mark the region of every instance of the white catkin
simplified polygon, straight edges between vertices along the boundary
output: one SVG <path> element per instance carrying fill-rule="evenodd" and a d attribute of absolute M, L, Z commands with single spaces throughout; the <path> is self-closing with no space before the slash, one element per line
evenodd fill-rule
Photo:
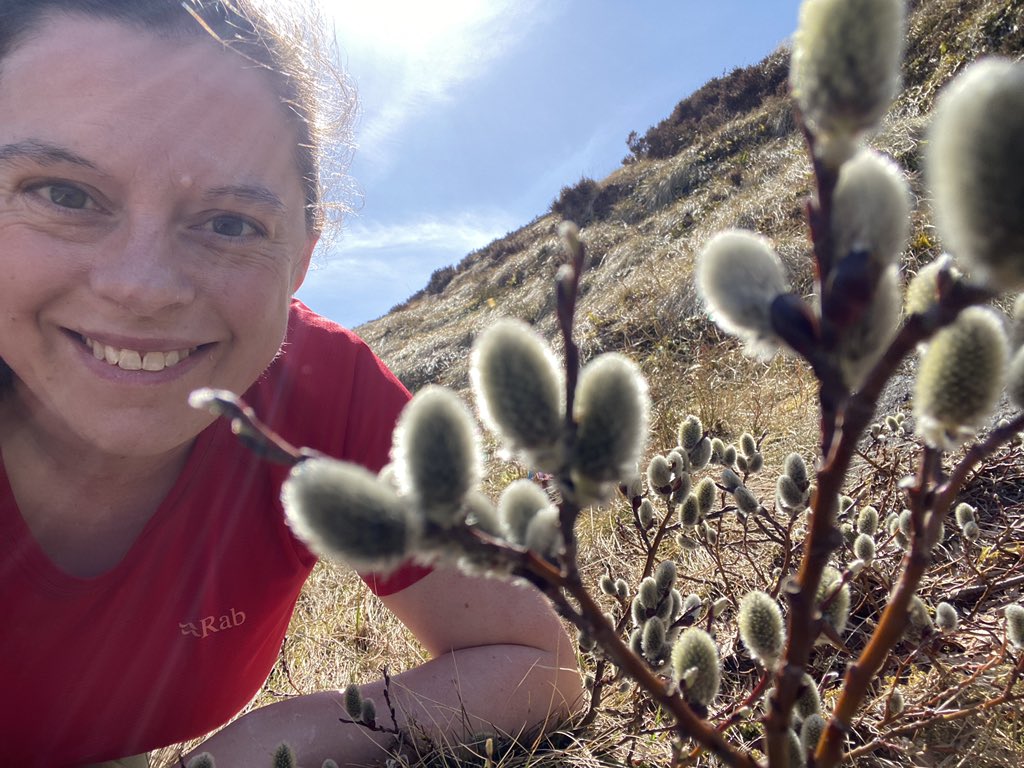
<path fill-rule="evenodd" d="M 869 254 L 870 261 L 882 267 L 896 264 L 908 241 L 910 228 L 911 199 L 909 186 L 902 172 L 896 164 L 872 150 L 863 148 L 841 167 L 833 198 L 832 230 L 835 252 L 839 260 L 851 253 L 864 252 Z"/>
<path fill-rule="evenodd" d="M 497 510 L 498 517 L 509 539 L 521 545 L 525 542 L 529 523 L 537 513 L 552 506 L 550 500 L 544 490 L 531 480 L 525 478 L 514 481 L 505 488 L 499 498 Z"/>
<path fill-rule="evenodd" d="M 901 316 L 902 300 L 897 268 L 891 265 L 883 271 L 877 284 L 870 304 L 855 323 L 843 329 L 839 342 L 839 363 L 847 386 L 854 390 L 859 387 L 886 349 L 898 329 Z"/>
<path fill-rule="evenodd" d="M 905 310 L 908 315 L 916 313 L 924 313 L 937 303 L 938 295 L 938 276 L 945 268 L 953 280 L 959 280 L 963 274 L 953 266 L 951 255 L 943 254 L 919 270 L 908 283 L 906 291 Z"/>
<path fill-rule="evenodd" d="M 927 443 L 935 447 L 950 450 L 976 431 L 992 413 L 1006 377 L 1007 342 L 999 319 L 992 310 L 980 307 L 969 307 L 962 312 L 954 323 L 940 330 L 929 343 L 920 363 L 914 398 L 914 408 L 918 431 Z"/>
<path fill-rule="evenodd" d="M 904 0 L 805 0 L 801 7 L 799 23 L 794 38 L 790 77 L 791 90 L 804 118 L 824 145 L 818 148 L 837 167 L 853 148 L 853 137 L 875 126 L 887 109 L 897 90 L 904 28 Z"/>
<path fill-rule="evenodd" d="M 645 444 L 650 403 L 646 382 L 635 364 L 625 356 L 615 353 L 606 353 L 589 362 L 580 373 L 574 411 L 577 427 L 576 439 L 573 447 L 572 470 L 578 493 L 587 498 L 601 498 L 605 492 L 603 484 L 616 482 L 632 473 Z"/>
<path fill-rule="evenodd" d="M 964 267 L 970 278 L 999 291 L 1024 289 L 1024 218 L 1019 214 L 1024 206 L 1024 183 L 1020 171 L 1024 158 L 1024 71 L 1023 64 L 993 57 L 975 62 L 955 78 L 938 97 L 925 155 L 926 177 L 931 187 L 936 226 L 943 244 Z"/>
<path fill-rule="evenodd" d="M 545 471 L 557 471 L 558 450 L 561 434 L 564 390 L 560 369 L 549 345 L 527 324 L 516 320 L 504 319 L 489 327 L 475 340 L 470 362 L 470 379 L 482 419 L 489 428 L 502 436 L 513 449 L 528 453 L 532 464 Z"/>
<path fill-rule="evenodd" d="M 418 517 L 409 514 L 409 502 L 400 498 L 391 487 L 361 466 L 326 458 L 310 458 L 295 466 L 282 487 L 282 499 L 287 523 L 297 537 L 318 554 L 342 560 L 358 570 L 385 572 L 398 565 L 414 551 L 419 531 Z"/>
<path fill-rule="evenodd" d="M 687 687 L 686 694 L 688 698 L 707 707 L 717 694 L 720 686 L 721 677 L 717 647 L 709 634 L 701 628 L 689 627 L 681 634 L 672 651 L 672 662 L 676 679 L 684 682 Z"/>
<path fill-rule="evenodd" d="M 740 230 L 729 230 L 715 235 L 704 247 L 697 259 L 696 274 L 698 290 L 716 323 L 726 331 L 741 338 L 751 352 L 763 355 L 775 351 L 782 343 L 773 329 L 770 310 L 774 299 L 790 290 L 781 261 L 766 239 L 756 234 Z"/>
<path fill-rule="evenodd" d="M 402 494 L 414 499 L 420 510 L 437 525 L 448 526 L 457 523 L 463 499 L 469 491 L 476 488 L 480 481 L 482 460 L 478 434 L 471 414 L 463 402 L 450 390 L 434 385 L 422 388 L 404 408 L 395 427 L 392 454 L 397 478 Z"/>
<path fill-rule="evenodd" d="M 742 640 L 753 658 L 759 661 L 768 669 L 772 669 L 780 657 L 784 645 L 783 619 L 781 611 L 776 601 L 765 592 L 754 590 L 744 596 L 739 605 L 737 622 Z"/>

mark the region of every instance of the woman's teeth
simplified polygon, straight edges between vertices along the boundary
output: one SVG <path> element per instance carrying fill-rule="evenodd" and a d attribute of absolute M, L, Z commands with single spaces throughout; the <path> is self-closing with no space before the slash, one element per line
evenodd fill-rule
<path fill-rule="evenodd" d="M 175 365 L 190 355 L 196 348 L 190 348 L 163 352 L 159 351 L 149 351 L 144 353 L 134 350 L 116 348 L 83 336 L 84 341 L 97 360 L 105 360 L 108 364 L 117 366 L 122 369 L 131 371 L 142 370 L 156 372 Z"/>

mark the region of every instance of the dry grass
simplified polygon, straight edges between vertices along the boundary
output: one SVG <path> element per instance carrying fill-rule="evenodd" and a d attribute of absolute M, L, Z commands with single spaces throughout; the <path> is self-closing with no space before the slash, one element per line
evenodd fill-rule
<path fill-rule="evenodd" d="M 940 600 L 952 600 L 961 611 L 962 627 L 956 634 L 922 646 L 912 639 L 898 646 L 854 728 L 849 748 L 862 751 L 855 764 L 864 768 L 919 766 L 1006 768 L 1024 763 L 1024 732 L 1016 704 L 989 714 L 961 712 L 1000 695 L 1012 665 L 1003 650 L 1000 607 L 1019 598 L 1021 588 L 1001 589 L 998 585 L 1021 571 L 1024 552 L 1024 447 L 1017 443 L 980 470 L 961 497 L 977 506 L 984 539 L 966 547 L 952 524 L 919 595 L 932 607 Z M 315 570 L 298 605 L 281 658 L 254 706 L 309 692 L 377 678 L 383 665 L 395 672 L 424 661 L 424 652 L 351 572 L 323 562 Z M 672 741 L 663 730 L 668 723 L 632 686 L 611 681 L 605 692 L 598 717 L 586 728 L 496 742 L 465 745 L 440 745 L 404 756 L 403 768 L 570 766 L 668 765 L 672 758 Z M 725 596 L 735 605 L 748 590 L 773 584 L 781 550 L 750 525 L 743 526 L 729 513 L 714 517 L 721 547 L 686 552 L 671 542 L 662 548 L 661 557 L 674 559 L 680 571 L 678 589 L 712 600 Z M 646 551 L 636 534 L 629 506 L 619 499 L 606 506 L 587 510 L 578 523 L 584 582 L 593 585 L 606 573 L 636 585 Z M 901 506 L 897 483 L 910 470 L 916 448 L 904 437 L 885 436 L 865 443 L 861 467 L 846 489 L 862 505 L 873 502 L 883 515 Z M 853 653 L 863 645 L 897 572 L 903 550 L 882 535 L 877 560 L 855 582 L 852 624 L 844 639 Z M 760 674 L 739 645 L 731 611 L 714 624 L 726 681 L 711 717 L 722 715 L 747 695 Z M 835 648 L 822 645 L 810 661 L 827 704 L 834 697 L 842 669 L 851 657 Z M 904 690 L 908 705 L 902 720 L 881 721 L 885 702 L 894 683 Z M 760 744 L 761 730 L 752 718 L 730 729 L 731 738 L 755 750 Z M 772 480 L 781 460 L 770 457 L 762 479 L 749 485 L 764 491 L 769 509 Z M 495 488 L 522 473 L 516 465 L 494 463 Z M 995 587 L 979 601 L 968 589 L 986 581 Z M 174 765 L 175 751 L 167 749 L 155 764 Z M 606 595 L 600 599 L 616 615 L 625 608 Z M 595 659 L 588 655 L 580 660 L 585 671 L 594 669 Z M 950 721 L 936 714 L 962 711 Z M 717 765 L 704 755 L 696 765 Z M 1024 696 L 1024 681 L 1014 689 Z"/>

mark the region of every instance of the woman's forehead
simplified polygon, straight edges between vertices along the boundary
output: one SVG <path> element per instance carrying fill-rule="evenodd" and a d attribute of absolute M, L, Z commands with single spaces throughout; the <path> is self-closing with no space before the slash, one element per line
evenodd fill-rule
<path fill-rule="evenodd" d="M 51 18 L 5 59 L 0 77 L 0 109 L 6 117 L 0 126 L 0 142 L 39 140 L 72 149 L 103 168 L 106 161 L 166 166 L 195 179 L 207 172 L 216 175 L 234 170 L 288 178 L 301 187 L 295 160 L 296 134 L 266 72 L 214 40 L 201 37 L 173 40 L 156 36 L 132 26 L 74 16 Z"/>

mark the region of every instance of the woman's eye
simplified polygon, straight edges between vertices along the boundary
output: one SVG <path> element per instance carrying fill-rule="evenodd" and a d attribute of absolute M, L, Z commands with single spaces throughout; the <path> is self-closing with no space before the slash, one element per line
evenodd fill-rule
<path fill-rule="evenodd" d="M 244 219 L 237 216 L 226 215 L 222 215 L 211 218 L 208 223 L 209 228 L 216 234 L 227 237 L 242 237 L 262 234 L 256 226 Z"/>
<path fill-rule="evenodd" d="M 96 207 L 90 195 L 82 189 L 72 184 L 55 182 L 36 187 L 35 191 L 46 198 L 52 203 L 60 207 L 72 209 L 82 209 Z"/>

